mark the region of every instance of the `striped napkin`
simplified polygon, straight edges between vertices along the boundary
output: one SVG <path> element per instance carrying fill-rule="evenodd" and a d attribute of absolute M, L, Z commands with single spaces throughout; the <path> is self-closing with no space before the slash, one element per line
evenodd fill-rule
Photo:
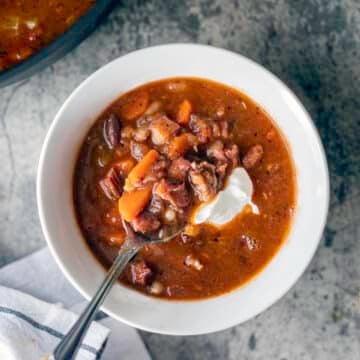
<path fill-rule="evenodd" d="M 77 318 L 76 314 L 85 307 L 86 303 L 79 293 L 67 282 L 50 255 L 49 250 L 46 248 L 0 269 L 0 360 L 33 360 L 46 359 Z M 112 319 L 100 312 L 97 323 L 93 321 L 76 359 L 83 360 L 101 359 L 106 360 L 120 359 L 129 360 L 150 360 L 150 356 L 136 330 Z"/>

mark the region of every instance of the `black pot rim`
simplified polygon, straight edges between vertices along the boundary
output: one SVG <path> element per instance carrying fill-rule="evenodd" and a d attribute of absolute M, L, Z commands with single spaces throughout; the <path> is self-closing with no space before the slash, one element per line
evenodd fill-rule
<path fill-rule="evenodd" d="M 27 59 L 0 73 L 0 88 L 18 82 L 27 78 L 42 70 L 62 57 L 71 50 L 78 45 L 92 32 L 103 18 L 108 14 L 111 9 L 111 6 L 116 2 L 113 0 L 97 0 L 96 4 L 87 12 L 76 21 L 74 25 L 52 42 Z"/>

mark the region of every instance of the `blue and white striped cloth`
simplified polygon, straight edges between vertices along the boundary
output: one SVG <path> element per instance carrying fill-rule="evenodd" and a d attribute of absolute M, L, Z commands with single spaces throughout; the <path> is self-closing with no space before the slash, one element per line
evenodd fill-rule
<path fill-rule="evenodd" d="M 0 360 L 33 360 L 46 359 L 58 342 L 68 330 L 76 319 L 76 313 L 82 310 L 86 304 L 84 300 L 66 280 L 51 257 L 48 249 L 43 249 L 25 258 L 0 269 Z M 93 323 L 90 328 L 76 359 L 83 360 L 101 359 L 106 360 L 118 359 L 131 360 L 151 360 L 136 330 L 100 314 L 99 321 Z"/>

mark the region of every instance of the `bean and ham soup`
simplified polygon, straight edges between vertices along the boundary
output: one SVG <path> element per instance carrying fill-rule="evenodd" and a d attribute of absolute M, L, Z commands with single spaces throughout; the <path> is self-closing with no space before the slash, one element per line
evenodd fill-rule
<path fill-rule="evenodd" d="M 82 15 L 95 3 L 95 0 L 84 0 L 80 1 L 70 0 L 0 0 L 0 71 L 4 70 L 27 58 L 52 41 L 67 30 Z"/>
<path fill-rule="evenodd" d="M 279 249 L 289 231 L 296 198 L 295 172 L 286 142 L 267 114 L 245 95 L 231 88 L 208 80 L 192 78 L 176 78 L 149 83 L 123 95 L 106 109 L 91 128 L 81 148 L 74 176 L 74 199 L 77 218 L 84 236 L 96 257 L 109 268 L 124 240 L 123 219 L 138 233 L 163 236 L 180 226 L 185 226 L 180 235 L 166 243 L 146 245 L 130 263 L 121 278 L 123 283 L 147 294 L 172 299 L 197 299 L 223 294 L 243 284 L 259 272 Z M 245 167 L 254 185 L 253 202 L 259 210 L 258 215 L 248 206 L 230 222 L 219 227 L 206 223 L 195 225 L 191 222 L 191 214 L 202 204 L 209 201 L 226 186 L 226 182 L 233 169 L 240 166 Z"/>

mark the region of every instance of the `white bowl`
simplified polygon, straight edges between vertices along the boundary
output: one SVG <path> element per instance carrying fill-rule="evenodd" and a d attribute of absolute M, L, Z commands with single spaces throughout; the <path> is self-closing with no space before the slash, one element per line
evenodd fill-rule
<path fill-rule="evenodd" d="M 241 90 L 267 111 L 285 135 L 291 149 L 297 172 L 298 200 L 293 226 L 286 242 L 262 272 L 246 285 L 222 296 L 196 301 L 170 301 L 148 297 L 116 283 L 102 308 L 109 315 L 129 325 L 149 331 L 166 334 L 187 335 L 208 333 L 224 329 L 243 322 L 262 312 L 285 294 L 301 275 L 309 263 L 317 247 L 325 224 L 329 199 L 329 185 L 327 165 L 321 141 L 309 115 L 295 95 L 277 78 L 261 66 L 242 56 L 228 51 L 207 46 L 187 44 L 171 44 L 143 49 L 119 58 L 100 69 L 83 82 L 69 97 L 58 112 L 47 135 L 40 158 L 37 182 L 37 197 L 40 219 L 43 231 L 54 258 L 70 282 L 88 299 L 94 294 L 104 276 L 104 269 L 90 252 L 81 234 L 74 215 L 72 196 L 72 182 L 74 167 L 79 148 L 87 132 L 96 118 L 109 104 L 123 93 L 139 85 L 155 80 L 179 76 L 208 78 Z"/>

